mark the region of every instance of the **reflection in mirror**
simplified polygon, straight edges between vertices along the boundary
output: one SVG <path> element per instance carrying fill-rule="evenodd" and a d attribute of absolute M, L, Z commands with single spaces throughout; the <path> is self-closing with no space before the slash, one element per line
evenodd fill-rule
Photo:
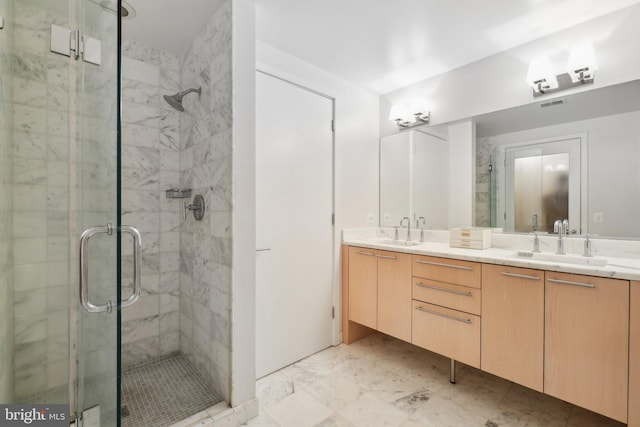
<path fill-rule="evenodd" d="M 544 101 L 545 107 L 538 103 L 476 117 L 477 128 L 476 225 L 502 227 L 508 232 L 552 231 L 554 221 L 568 215 L 571 232 L 621 238 L 640 238 L 640 228 L 637 223 L 637 215 L 640 210 L 640 80 L 563 97 L 561 102 Z"/>
<path fill-rule="evenodd" d="M 580 193 L 581 186 L 580 161 L 581 137 L 513 147 L 505 146 L 504 154 L 507 160 L 503 162 L 505 173 L 499 177 L 506 191 L 505 203 L 506 221 L 499 226 L 509 232 L 530 232 L 534 231 L 553 232 L 553 225 L 556 220 L 569 220 L 572 233 L 579 233 L 581 218 Z"/>
<path fill-rule="evenodd" d="M 398 226 L 403 217 L 409 217 L 413 229 L 420 217 L 425 218 L 425 223 L 420 222 L 420 227 L 433 228 L 445 228 L 448 224 L 448 153 L 449 149 L 447 141 L 440 137 L 418 131 L 407 131 L 382 138 L 380 142 L 380 226 Z"/>

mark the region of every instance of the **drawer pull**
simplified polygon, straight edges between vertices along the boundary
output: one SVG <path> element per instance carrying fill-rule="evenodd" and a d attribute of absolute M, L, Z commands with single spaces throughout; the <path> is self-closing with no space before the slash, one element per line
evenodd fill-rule
<path fill-rule="evenodd" d="M 522 279 L 533 280 L 540 280 L 540 277 L 536 276 L 524 275 L 506 272 L 501 272 L 501 275 L 508 277 L 518 278 Z"/>
<path fill-rule="evenodd" d="M 374 254 L 373 253 L 358 251 L 356 251 L 356 254 L 370 256 L 374 256 Z"/>
<path fill-rule="evenodd" d="M 596 288 L 596 285 L 592 284 L 568 281 L 556 279 L 549 279 L 547 280 L 551 283 L 569 285 L 582 287 L 589 288 Z"/>
<path fill-rule="evenodd" d="M 453 320 L 469 324 L 473 323 L 472 322 L 472 320 L 468 318 L 462 318 L 454 316 L 448 314 L 430 310 L 419 306 L 420 307 L 416 307 L 416 310 L 436 315 L 447 318 Z"/>
<path fill-rule="evenodd" d="M 385 259 L 396 260 L 397 260 L 397 257 L 393 256 L 381 255 L 377 255 L 377 257 Z"/>
<path fill-rule="evenodd" d="M 416 283 L 417 286 L 430 289 L 446 292 L 458 295 L 462 295 L 464 296 L 471 297 L 473 293 L 469 292 L 461 291 L 435 286 L 427 284 L 420 283 Z"/>
<path fill-rule="evenodd" d="M 445 267 L 463 270 L 467 270 L 469 271 L 473 270 L 471 267 L 455 265 L 442 263 L 433 262 L 421 260 L 417 259 L 419 260 L 416 260 L 417 263 L 435 266 Z"/>

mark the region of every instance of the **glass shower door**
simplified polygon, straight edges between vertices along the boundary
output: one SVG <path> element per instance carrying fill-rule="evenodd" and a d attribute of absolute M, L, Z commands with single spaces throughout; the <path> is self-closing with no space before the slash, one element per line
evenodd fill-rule
<path fill-rule="evenodd" d="M 126 269 L 139 268 L 139 263 L 130 263 L 130 256 L 123 264 L 120 260 L 120 233 L 125 230 L 120 223 L 119 158 L 118 126 L 119 120 L 119 89 L 118 2 L 114 0 L 78 0 L 78 31 L 84 45 L 82 55 L 73 65 L 78 92 L 75 105 L 77 144 L 77 220 L 78 228 L 75 233 L 79 253 L 78 295 L 80 303 L 76 305 L 77 344 L 76 348 L 77 372 L 75 399 L 76 413 L 83 427 L 119 425 L 120 327 L 120 277 L 121 263 Z M 135 241 L 139 246 L 139 235 Z"/>
<path fill-rule="evenodd" d="M 4 27 L 0 29 L 0 239 L 0 405 L 23 405 L 24 409 L 58 405 L 81 426 L 116 426 L 119 422 L 119 380 L 120 230 L 132 233 L 139 246 L 139 234 L 120 225 L 118 125 L 119 86 L 118 8 L 116 0 L 0 0 L 0 14 L 4 19 Z M 123 268 L 139 268 L 140 264 L 129 257 Z M 62 41 L 54 48 L 54 31 Z"/>

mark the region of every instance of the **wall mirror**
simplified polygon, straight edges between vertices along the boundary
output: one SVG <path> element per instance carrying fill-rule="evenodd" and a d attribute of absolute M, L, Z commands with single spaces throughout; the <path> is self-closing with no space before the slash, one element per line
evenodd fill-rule
<path fill-rule="evenodd" d="M 411 130 L 381 138 L 380 145 L 380 226 L 399 226 L 402 218 L 409 217 L 414 228 L 418 219 L 424 218 L 424 223 L 420 222 L 420 227 L 433 228 L 445 228 L 448 223 L 448 143 L 444 137 L 424 131 Z"/>
<path fill-rule="evenodd" d="M 554 220 L 569 219 L 571 233 L 621 238 L 640 238 L 638 215 L 640 211 L 640 80 L 593 90 L 476 117 L 476 225 L 500 227 L 506 232 L 552 232 Z"/>

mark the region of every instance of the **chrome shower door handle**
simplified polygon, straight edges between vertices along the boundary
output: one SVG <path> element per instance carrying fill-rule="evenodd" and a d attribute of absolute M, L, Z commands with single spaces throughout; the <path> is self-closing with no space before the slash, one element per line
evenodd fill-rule
<path fill-rule="evenodd" d="M 98 226 L 89 228 L 83 232 L 80 239 L 79 258 L 80 269 L 79 280 L 79 296 L 81 305 L 86 311 L 91 313 L 112 312 L 113 308 L 113 302 L 109 301 L 104 304 L 97 305 L 89 301 L 89 273 L 88 250 L 89 242 L 90 238 L 98 234 L 102 234 L 113 235 L 114 227 L 111 223 L 105 226 Z M 122 307 L 129 306 L 137 301 L 140 295 L 141 283 L 141 255 L 142 249 L 140 232 L 134 227 L 123 225 L 120 230 L 132 236 L 133 240 L 133 290 L 132 294 L 128 299 L 121 303 Z"/>
<path fill-rule="evenodd" d="M 140 296 L 141 290 L 141 270 L 142 262 L 141 258 L 142 249 L 141 234 L 135 227 L 126 225 L 121 225 L 120 230 L 132 236 L 133 240 L 133 290 L 131 296 L 126 300 L 121 302 L 121 307 L 126 307 L 135 303 Z"/>
<path fill-rule="evenodd" d="M 113 235 L 113 227 L 110 223 L 105 226 L 98 226 L 89 228 L 83 232 L 80 239 L 79 258 L 80 269 L 79 280 L 79 294 L 80 302 L 85 311 L 92 313 L 111 312 L 113 308 L 113 304 L 110 300 L 106 304 L 96 305 L 89 301 L 89 290 L 88 281 L 89 277 L 88 264 L 88 245 L 91 237 L 98 234 L 104 234 Z"/>

